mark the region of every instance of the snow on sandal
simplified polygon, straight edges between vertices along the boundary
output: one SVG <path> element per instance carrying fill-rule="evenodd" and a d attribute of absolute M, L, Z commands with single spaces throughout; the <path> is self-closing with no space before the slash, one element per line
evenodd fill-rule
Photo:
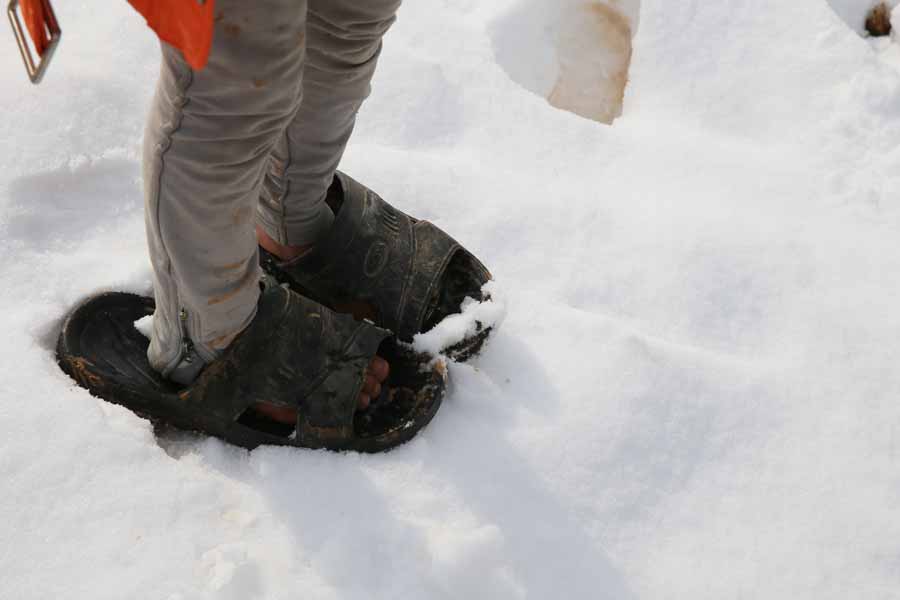
<path fill-rule="evenodd" d="M 74 310 L 65 321 L 57 346 L 57 358 L 62 369 L 96 396 L 125 407 L 142 416 L 188 430 L 198 430 L 250 449 L 266 444 L 374 452 L 387 450 L 407 441 L 430 422 L 440 406 L 446 386 L 446 368 L 442 361 L 414 354 L 396 342 L 387 331 L 345 315 L 341 315 L 281 287 L 272 285 L 262 293 L 256 318 L 218 359 L 206 367 L 194 383 L 184 388 L 166 380 L 150 367 L 146 357 L 148 341 L 134 324 L 154 311 L 152 299 L 125 293 L 104 293 L 88 299 Z M 364 383 L 365 368 L 376 353 L 390 363 L 391 373 L 380 394 L 366 410 L 357 410 L 357 400 Z M 298 410 L 296 425 L 287 425 L 268 420 L 252 408 L 258 402 Z"/>
<path fill-rule="evenodd" d="M 492 277 L 483 264 L 450 236 L 429 222 L 417 220 L 390 205 L 373 192 L 345 174 L 337 172 L 328 194 L 328 202 L 336 214 L 332 230 L 307 253 L 286 263 L 260 248 L 262 267 L 280 281 L 289 283 L 294 290 L 340 312 L 351 312 L 394 332 L 401 341 L 411 342 L 416 334 L 431 330 L 448 316 L 458 314 L 467 297 L 480 302 L 490 301 L 490 296 L 483 288 Z M 464 360 L 479 352 L 496 323 L 480 323 L 476 330 L 446 352 L 454 360 Z"/>

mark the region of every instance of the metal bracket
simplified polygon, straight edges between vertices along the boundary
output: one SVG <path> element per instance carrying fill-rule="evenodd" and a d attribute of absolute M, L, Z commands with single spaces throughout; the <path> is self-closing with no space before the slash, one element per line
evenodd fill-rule
<path fill-rule="evenodd" d="M 42 56 L 37 57 L 37 61 L 28 44 L 28 30 L 22 25 L 18 12 L 20 0 L 10 0 L 7 11 L 26 70 L 30 79 L 33 84 L 38 84 L 44 75 L 61 37 L 61 31 L 49 0 L 36 0 L 43 5 L 44 20 L 43 24 L 50 39 Z"/>

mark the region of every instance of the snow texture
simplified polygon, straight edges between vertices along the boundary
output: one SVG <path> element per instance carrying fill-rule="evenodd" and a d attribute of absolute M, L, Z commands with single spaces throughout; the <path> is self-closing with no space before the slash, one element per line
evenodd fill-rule
<path fill-rule="evenodd" d="M 0 137 L 0 382 L 0 597 L 14 599 L 542 599 L 900 598 L 900 117 L 900 45 L 860 35 L 869 0 L 609 1 L 627 18 L 633 37 L 622 115 L 609 127 L 547 103 L 564 59 L 579 74 L 578 53 L 561 43 L 555 23 L 570 22 L 581 3 L 526 0 L 406 2 L 386 44 L 376 82 L 342 167 L 403 209 L 442 226 L 484 260 L 506 292 L 506 322 L 474 364 L 451 365 L 452 391 L 429 429 L 406 446 L 379 457 L 263 447 L 250 453 L 201 436 L 154 430 L 146 420 L 89 396 L 56 367 L 53 351 L 62 316 L 84 297 L 100 290 L 151 291 L 144 242 L 139 157 L 141 134 L 158 67 L 157 42 L 125 2 L 58 1 L 64 44 L 42 85 L 29 85 L 5 29 Z M 607 65 L 585 46 L 584 61 Z"/>
<path fill-rule="evenodd" d="M 468 297 L 462 304 L 460 313 L 446 317 L 431 330 L 415 336 L 413 347 L 416 351 L 434 356 L 438 356 L 455 345 L 485 329 L 497 330 L 501 326 L 506 314 L 507 306 L 506 298 L 496 281 L 489 281 L 481 291 L 490 297 L 490 301 L 478 302 Z"/>

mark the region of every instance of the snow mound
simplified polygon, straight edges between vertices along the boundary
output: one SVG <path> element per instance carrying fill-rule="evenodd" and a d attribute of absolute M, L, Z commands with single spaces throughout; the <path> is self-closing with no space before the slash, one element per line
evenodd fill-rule
<path fill-rule="evenodd" d="M 415 336 L 413 342 L 414 350 L 434 356 L 444 353 L 447 349 L 480 332 L 487 329 L 498 330 L 506 314 L 506 298 L 498 284 L 494 281 L 489 281 L 483 288 L 483 292 L 490 296 L 490 300 L 479 302 L 467 297 L 462 305 L 460 313 L 448 316 L 429 331 Z"/>
<path fill-rule="evenodd" d="M 608 124 L 621 115 L 632 52 L 632 39 L 636 26 L 640 0 L 566 0 L 551 3 L 540 0 L 520 0 L 492 26 L 494 49 L 499 63 L 504 67 L 511 78 L 530 91 L 548 100 L 551 105 L 600 122 Z"/>

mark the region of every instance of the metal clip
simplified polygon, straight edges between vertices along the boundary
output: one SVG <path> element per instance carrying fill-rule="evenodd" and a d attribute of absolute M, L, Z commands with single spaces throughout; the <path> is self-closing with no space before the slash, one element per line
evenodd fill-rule
<path fill-rule="evenodd" d="M 43 53 L 36 61 L 31 49 L 28 44 L 28 31 L 22 24 L 18 12 L 20 0 L 10 0 L 8 7 L 8 15 L 22 57 L 29 77 L 32 83 L 37 84 L 41 81 L 61 37 L 61 31 L 49 0 L 35 0 L 42 5 L 44 19 L 42 23 L 49 40 Z"/>

